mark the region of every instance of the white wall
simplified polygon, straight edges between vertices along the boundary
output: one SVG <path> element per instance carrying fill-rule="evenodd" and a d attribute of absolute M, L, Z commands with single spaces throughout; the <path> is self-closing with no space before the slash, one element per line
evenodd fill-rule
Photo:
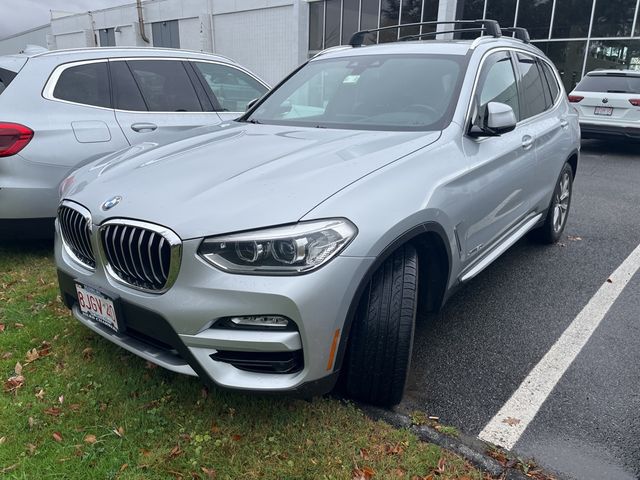
<path fill-rule="evenodd" d="M 293 16 L 293 5 L 263 9 L 214 15 L 213 24 L 215 51 L 230 57 L 260 75 L 264 80 L 273 85 L 281 79 L 298 65 L 297 52 L 298 42 L 294 35 L 293 24 L 295 20 Z"/>
<path fill-rule="evenodd" d="M 0 55 L 9 54 L 15 54 L 21 52 L 28 44 L 40 46 L 44 48 L 48 48 L 48 37 L 51 33 L 51 28 L 49 24 L 44 26 L 11 36 L 0 40 Z"/>

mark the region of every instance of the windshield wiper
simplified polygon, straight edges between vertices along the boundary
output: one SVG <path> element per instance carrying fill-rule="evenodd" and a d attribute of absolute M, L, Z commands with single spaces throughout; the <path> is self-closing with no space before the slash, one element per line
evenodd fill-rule
<path fill-rule="evenodd" d="M 254 119 L 249 119 L 244 121 L 247 123 L 256 124 L 261 124 L 263 123 L 258 120 Z"/>

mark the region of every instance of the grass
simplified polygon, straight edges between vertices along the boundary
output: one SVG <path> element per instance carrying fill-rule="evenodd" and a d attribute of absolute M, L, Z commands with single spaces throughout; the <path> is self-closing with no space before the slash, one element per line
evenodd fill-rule
<path fill-rule="evenodd" d="M 4 388 L 0 395 L 0 474 L 3 478 L 126 479 L 202 478 L 231 479 L 344 479 L 396 478 L 481 479 L 484 475 L 458 457 L 434 445 L 423 443 L 408 431 L 394 429 L 383 423 L 369 420 L 353 404 L 327 397 L 306 401 L 280 397 L 270 397 L 205 390 L 197 379 L 166 372 L 120 349 L 77 323 L 59 301 L 50 244 L 0 244 L 0 373 Z"/>

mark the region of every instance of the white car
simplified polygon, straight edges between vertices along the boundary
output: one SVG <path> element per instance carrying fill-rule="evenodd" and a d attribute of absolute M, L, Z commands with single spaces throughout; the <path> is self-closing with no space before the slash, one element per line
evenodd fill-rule
<path fill-rule="evenodd" d="M 583 138 L 591 138 L 606 139 L 614 137 L 635 138 L 640 140 L 640 71 L 626 70 L 596 70 L 588 73 L 569 95 L 569 100 L 577 108 Z"/>

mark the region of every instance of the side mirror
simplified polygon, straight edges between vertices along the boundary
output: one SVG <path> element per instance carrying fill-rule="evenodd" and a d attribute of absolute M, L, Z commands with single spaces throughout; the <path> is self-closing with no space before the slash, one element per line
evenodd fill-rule
<path fill-rule="evenodd" d="M 499 136 L 515 129 L 517 122 L 515 114 L 511 106 L 498 102 L 489 102 L 485 108 L 484 115 L 480 118 L 481 125 L 474 124 L 469 132 L 473 137 L 492 136 Z"/>
<path fill-rule="evenodd" d="M 251 100 L 247 103 L 245 110 L 246 111 L 250 110 L 256 103 L 259 99 L 260 98 L 255 98 Z"/>

